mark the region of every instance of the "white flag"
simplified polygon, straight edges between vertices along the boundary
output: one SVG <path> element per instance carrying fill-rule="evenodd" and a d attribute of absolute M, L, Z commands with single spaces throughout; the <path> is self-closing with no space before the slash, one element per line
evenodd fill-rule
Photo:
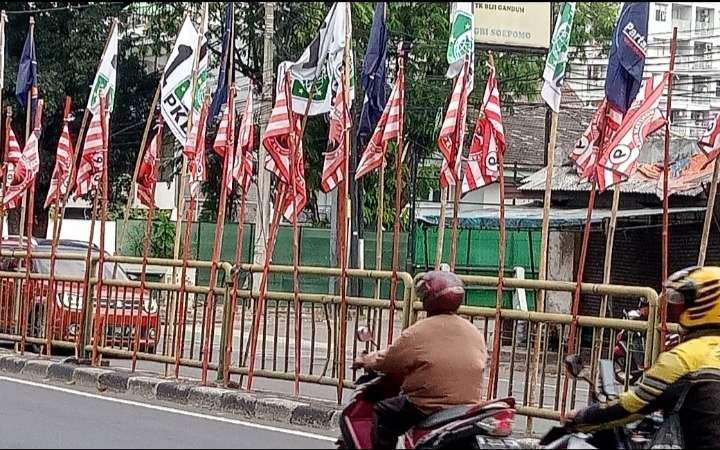
<path fill-rule="evenodd" d="M 543 76 L 544 81 L 541 93 L 542 97 L 553 110 L 558 113 L 561 99 L 561 89 L 565 74 L 568 58 L 567 57 L 575 8 L 575 2 L 566 2 L 558 15 L 553 35 L 551 48 L 549 49 Z"/>
<path fill-rule="evenodd" d="M 292 76 L 291 90 L 293 111 L 300 114 L 304 114 L 307 108 L 307 102 L 314 81 L 316 86 L 308 115 L 316 115 L 330 112 L 333 95 L 336 90 L 341 79 L 340 74 L 343 64 L 346 36 L 351 36 L 351 26 L 348 8 L 350 3 L 338 2 L 333 5 L 314 39 L 297 61 L 293 62 L 288 61 L 281 63 L 283 69 L 277 71 L 282 74 L 288 66 L 291 70 Z M 354 72 L 351 76 L 351 87 L 350 96 L 351 102 L 354 97 Z M 351 52 L 350 59 L 352 68 L 353 57 Z"/>
<path fill-rule="evenodd" d="M 458 76 L 462 70 L 466 57 L 469 57 L 469 65 L 468 94 L 472 91 L 474 84 L 474 17 L 473 2 L 453 2 L 450 15 L 450 33 L 447 51 L 447 59 L 449 66 L 446 74 L 446 78 L 454 78 Z"/>
<path fill-rule="evenodd" d="M 179 142 L 184 145 L 186 143 L 189 112 L 192 105 L 196 117 L 198 117 L 206 89 L 208 57 L 207 52 L 207 42 L 204 35 L 201 42 L 199 68 L 194 103 L 191 99 L 192 93 L 192 74 L 196 48 L 198 44 L 198 32 L 190 19 L 187 17 L 179 33 L 174 47 L 166 64 L 161 83 L 161 109 L 162 115 L 168 127 Z"/>
<path fill-rule="evenodd" d="M 99 113 L 100 96 L 106 96 L 108 110 L 112 112 L 114 103 L 116 84 L 118 49 L 118 31 L 117 22 L 115 21 L 109 38 L 107 46 L 104 52 L 97 72 L 94 80 L 89 98 L 87 107 L 94 115 Z"/>

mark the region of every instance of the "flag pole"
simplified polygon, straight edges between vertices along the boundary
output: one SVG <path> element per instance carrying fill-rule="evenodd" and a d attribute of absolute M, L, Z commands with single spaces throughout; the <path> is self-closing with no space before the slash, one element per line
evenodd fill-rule
<path fill-rule="evenodd" d="M 50 260 L 49 275 L 48 298 L 53 300 L 55 297 L 56 283 L 55 276 L 57 249 L 59 238 L 58 234 L 61 187 L 63 185 L 58 185 L 58 193 L 54 196 L 53 207 L 53 227 Z M 54 310 L 55 302 L 50 300 L 47 304 L 48 312 L 46 322 L 46 355 L 51 357 L 52 338 L 54 326 Z M 66 95 L 65 100 L 63 116 L 64 119 L 63 124 L 64 128 L 69 122 L 69 116 L 72 104 L 72 98 Z M 72 149 L 72 143 L 69 144 Z"/>
<path fill-rule="evenodd" d="M 665 350 L 665 337 L 667 333 L 667 300 L 665 282 L 668 278 L 669 266 L 669 177 L 670 151 L 670 129 L 673 81 L 674 74 L 675 58 L 677 46 L 677 27 L 674 27 L 670 50 L 670 59 L 668 76 L 666 114 L 664 144 L 663 185 L 663 211 L 662 234 L 662 294 L 660 298 L 660 351 Z"/>
<path fill-rule="evenodd" d="M 541 228 L 541 242 L 540 257 L 538 278 L 541 282 L 547 280 L 548 264 L 548 255 L 550 224 L 550 213 L 552 197 L 552 188 L 555 153 L 557 138 L 558 112 L 551 110 L 551 123 L 547 151 L 546 181 L 544 194 L 543 207 L 543 216 Z M 539 366 L 542 338 L 544 331 L 544 323 L 540 322 L 537 326 L 536 338 L 534 343 L 533 360 L 531 374 L 529 400 L 531 407 L 534 403 L 535 397 L 536 384 L 539 373 Z M 538 298 L 536 308 L 537 312 L 545 312 L 546 291 L 542 288 L 538 293 Z M 531 418 L 528 418 L 527 430 L 532 430 L 532 425 Z"/>
<path fill-rule="evenodd" d="M 388 345 L 392 344 L 394 331 L 394 319 L 396 304 L 399 265 L 400 223 L 400 219 L 402 203 L 402 165 L 404 153 L 404 124 L 405 96 L 404 73 L 408 51 L 405 47 L 404 42 L 401 42 L 398 50 L 398 74 L 401 88 L 400 91 L 400 118 L 398 126 L 398 133 L 396 149 L 395 166 L 395 203 L 393 237 L 392 270 L 390 289 L 390 300 L 388 330 Z"/>
<path fill-rule="evenodd" d="M 462 165 L 463 151 L 463 146 L 465 127 L 465 114 L 460 107 L 455 126 L 456 148 L 455 154 L 458 159 L 453 170 L 453 176 L 455 183 L 453 191 L 454 195 L 453 204 L 453 215 L 451 245 L 449 258 L 450 270 L 455 272 L 457 252 L 457 245 L 459 229 L 460 202 L 462 190 L 463 163 Z M 465 102 L 465 112 L 467 109 L 467 101 L 465 98 L 468 80 L 466 79 L 464 84 L 461 88 L 460 102 Z M 469 61 L 469 57 L 466 56 L 463 68 L 466 77 L 470 77 Z"/>
<path fill-rule="evenodd" d="M 715 207 L 715 203 L 717 192 L 718 176 L 720 172 L 720 161 L 716 158 L 714 162 L 714 167 L 711 184 L 710 185 L 710 191 L 708 195 L 703 227 L 698 258 L 698 266 L 703 266 L 705 263 L 711 225 Z"/>
<path fill-rule="evenodd" d="M 141 306 L 144 305 L 144 297 L 147 279 L 146 275 L 152 229 L 152 225 L 156 209 L 155 200 L 156 186 L 158 182 L 153 182 L 150 194 L 151 200 L 144 226 L 142 261 L 140 277 L 140 297 L 139 302 Z M 135 372 L 137 364 L 137 356 L 140 344 L 140 331 L 142 328 L 142 309 L 139 310 L 137 326 L 134 328 L 139 331 L 135 333 L 134 345 L 132 359 L 132 372 Z M 162 114 L 160 114 L 157 120 L 157 132 L 155 136 L 157 152 L 161 151 L 163 139 L 163 123 Z M 160 164 L 160 158 L 157 154 L 156 156 L 152 173 L 157 174 Z M 134 196 L 136 189 L 138 167 L 132 182 L 131 192 Z M 143 145 L 140 149 L 139 156 L 142 157 L 147 150 Z M 154 104 L 150 111 L 149 117 L 153 117 L 155 109 Z M 148 316 L 148 326 L 150 321 Z M 138 160 L 142 163 L 142 159 Z"/>
<path fill-rule="evenodd" d="M 4 136 L 2 174 L 1 172 L 2 180 L 2 184 L 0 187 L 0 237 L 2 239 L 5 216 L 4 199 L 7 181 L 7 167 L 6 160 L 9 150 L 9 140 L 12 118 L 12 107 L 8 106 L 6 109 L 5 128 Z"/>
<path fill-rule="evenodd" d="M 31 315 L 36 319 L 35 314 L 31 314 L 30 310 L 33 306 L 30 301 L 33 290 L 31 286 L 31 277 L 32 245 L 33 227 L 34 223 L 33 216 L 34 210 L 35 192 L 36 176 L 29 187 L 28 204 L 27 203 L 28 213 L 26 227 L 26 243 L 25 266 L 25 294 L 21 303 L 24 305 L 21 323 L 25 323 L 22 328 L 20 352 L 24 353 L 26 343 L 28 323 L 27 322 Z M 33 127 L 40 127 L 42 119 L 43 100 L 38 100 L 36 114 L 34 120 Z M 27 139 L 24 145 L 27 146 Z"/>
<path fill-rule="evenodd" d="M 228 118 L 228 129 L 225 152 L 223 159 L 223 171 L 221 179 L 219 206 L 217 213 L 213 250 L 210 272 L 209 289 L 205 303 L 204 324 L 205 336 L 203 342 L 202 385 L 206 385 L 211 349 L 210 343 L 213 336 L 214 329 L 213 325 L 215 312 L 215 289 L 217 285 L 219 259 L 221 255 L 227 205 L 228 189 L 228 181 L 233 182 L 228 173 L 232 166 L 230 164 L 234 157 L 234 129 L 235 107 L 234 103 L 235 95 L 235 89 L 233 81 L 234 61 L 234 20 L 231 21 L 230 40 L 228 55 L 228 94 L 227 98 Z"/>
<path fill-rule="evenodd" d="M 25 144 L 26 143 L 32 131 L 33 124 L 32 109 L 32 104 L 33 92 L 37 87 L 33 85 L 26 95 L 27 96 Z M 20 230 L 19 234 L 21 238 L 19 242 L 21 241 L 24 233 L 27 229 L 26 220 L 31 220 L 28 218 L 27 209 L 29 208 L 28 199 L 30 192 L 27 192 L 22 195 L 22 205 L 20 213 Z M 29 19 L 29 28 L 30 39 L 34 49 L 34 33 L 35 21 L 33 15 Z M 23 351 L 24 349 L 24 342 L 23 344 Z"/>
<path fill-rule="evenodd" d="M 105 236 L 107 217 L 108 189 L 108 169 L 109 147 L 109 123 L 107 97 L 101 95 L 100 100 L 100 120 L 102 129 L 103 149 L 103 169 L 101 179 L 101 186 L 96 187 L 95 198 L 100 197 L 100 203 L 99 207 L 100 219 L 99 252 L 97 279 L 97 296 L 95 297 L 94 332 L 94 337 L 92 345 L 92 364 L 97 366 L 99 355 L 100 340 L 103 334 L 101 328 L 102 321 L 100 320 L 101 312 L 101 304 L 100 299 L 102 295 L 105 263 Z M 92 248 L 91 242 L 88 248 Z"/>
<path fill-rule="evenodd" d="M 376 255 L 375 270 L 382 270 L 383 236 L 384 197 L 385 183 L 385 164 L 384 160 L 379 169 L 379 187 L 377 211 L 376 238 Z M 381 291 L 381 279 L 377 279 L 375 284 L 374 297 L 377 301 L 380 297 Z"/>
<path fill-rule="evenodd" d="M 439 270 L 442 263 L 443 252 L 444 248 L 444 239 L 446 216 L 446 212 L 448 196 L 448 188 L 441 186 L 440 199 L 440 212 L 438 224 L 438 233 L 436 242 L 435 265 L 435 270 Z"/>

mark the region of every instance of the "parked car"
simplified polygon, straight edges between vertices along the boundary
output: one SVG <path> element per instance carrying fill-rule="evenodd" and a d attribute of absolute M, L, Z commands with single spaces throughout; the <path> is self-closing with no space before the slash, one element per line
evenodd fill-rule
<path fill-rule="evenodd" d="M 158 303 L 151 291 L 127 287 L 110 287 L 103 284 L 99 297 L 94 295 L 93 320 L 100 320 L 104 331 L 104 345 L 116 348 L 133 349 L 136 333 L 139 329 L 139 351 L 155 352 L 159 330 Z M 85 295 L 85 260 L 57 259 L 55 267 L 54 309 L 52 308 L 52 327 L 53 339 L 74 342 L 82 325 L 82 306 Z M 33 242 L 33 253 L 31 273 L 40 275 L 40 279 L 33 279 L 31 283 L 31 294 L 34 299 L 33 306 L 28 312 L 28 336 L 44 336 L 46 313 L 48 305 L 50 265 L 50 258 L 33 256 L 40 253 L 49 254 L 51 250 L 51 241 L 42 239 Z M 20 307 L 17 301 L 23 294 L 17 292 L 18 278 L 3 277 L 0 273 L 0 329 L 17 330 Z M 86 242 L 60 240 L 57 253 L 86 255 L 88 250 Z M 105 262 L 103 269 L 103 280 L 130 280 L 121 265 Z M 25 273 L 24 258 L 1 256 L 0 261 L 0 270 Z M 18 238 L 11 237 L 0 242 L 0 248 L 7 250 L 18 249 Z M 93 244 L 92 253 L 99 256 L 99 248 Z M 99 317 L 95 314 L 99 305 Z"/>

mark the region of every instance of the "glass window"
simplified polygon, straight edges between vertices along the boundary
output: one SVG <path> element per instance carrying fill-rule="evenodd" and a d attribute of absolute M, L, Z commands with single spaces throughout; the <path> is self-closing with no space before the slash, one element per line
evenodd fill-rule
<path fill-rule="evenodd" d="M 655 16 L 655 20 L 659 22 L 665 22 L 666 20 L 667 5 L 665 4 L 658 4 L 656 5 Z"/>

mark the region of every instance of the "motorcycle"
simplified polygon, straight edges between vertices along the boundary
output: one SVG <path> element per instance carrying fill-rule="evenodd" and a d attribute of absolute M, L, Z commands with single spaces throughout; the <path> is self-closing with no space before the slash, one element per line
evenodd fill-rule
<path fill-rule="evenodd" d="M 627 385 L 633 385 L 639 381 L 644 371 L 645 335 L 643 332 L 623 330 L 616 335 L 612 357 L 613 368 L 615 376 L 615 380 L 621 385 L 625 385 L 627 380 Z M 629 310 L 623 310 L 623 318 L 626 320 L 647 320 L 649 311 L 647 304 L 641 301 L 637 309 Z M 671 348 L 680 342 L 680 336 L 676 333 L 670 333 L 666 335 L 665 344 L 665 349 Z"/>
<path fill-rule="evenodd" d="M 460 448 L 479 449 L 502 448 L 520 448 L 519 443 L 510 438 L 515 414 L 515 402 L 513 398 L 505 398 L 472 405 L 463 405 L 441 411 L 431 415 L 409 430 L 402 438 L 403 449 L 441 449 Z M 400 393 L 400 381 L 389 376 L 367 370 L 356 381 L 355 391 L 341 413 L 340 422 L 341 435 L 336 444 L 338 449 L 372 449 L 371 435 L 373 426 L 374 406 L 384 399 L 396 396 Z M 364 327 L 357 330 L 356 336 L 360 342 L 367 342 L 377 347 L 372 338 L 372 333 Z"/>
<path fill-rule="evenodd" d="M 589 449 L 612 448 L 629 450 L 647 448 L 653 437 L 660 428 L 663 422 L 662 413 L 656 412 L 645 417 L 640 421 L 624 426 L 606 430 L 600 430 L 590 433 L 578 432 L 567 425 L 553 427 L 540 440 L 539 447 L 543 449 Z M 599 361 L 600 393 L 592 381 L 582 374 L 584 368 L 582 361 L 578 355 L 570 355 L 565 359 L 565 364 L 572 377 L 587 382 L 590 388 L 591 401 L 598 403 L 605 403 L 618 398 L 612 361 L 604 360 Z"/>

